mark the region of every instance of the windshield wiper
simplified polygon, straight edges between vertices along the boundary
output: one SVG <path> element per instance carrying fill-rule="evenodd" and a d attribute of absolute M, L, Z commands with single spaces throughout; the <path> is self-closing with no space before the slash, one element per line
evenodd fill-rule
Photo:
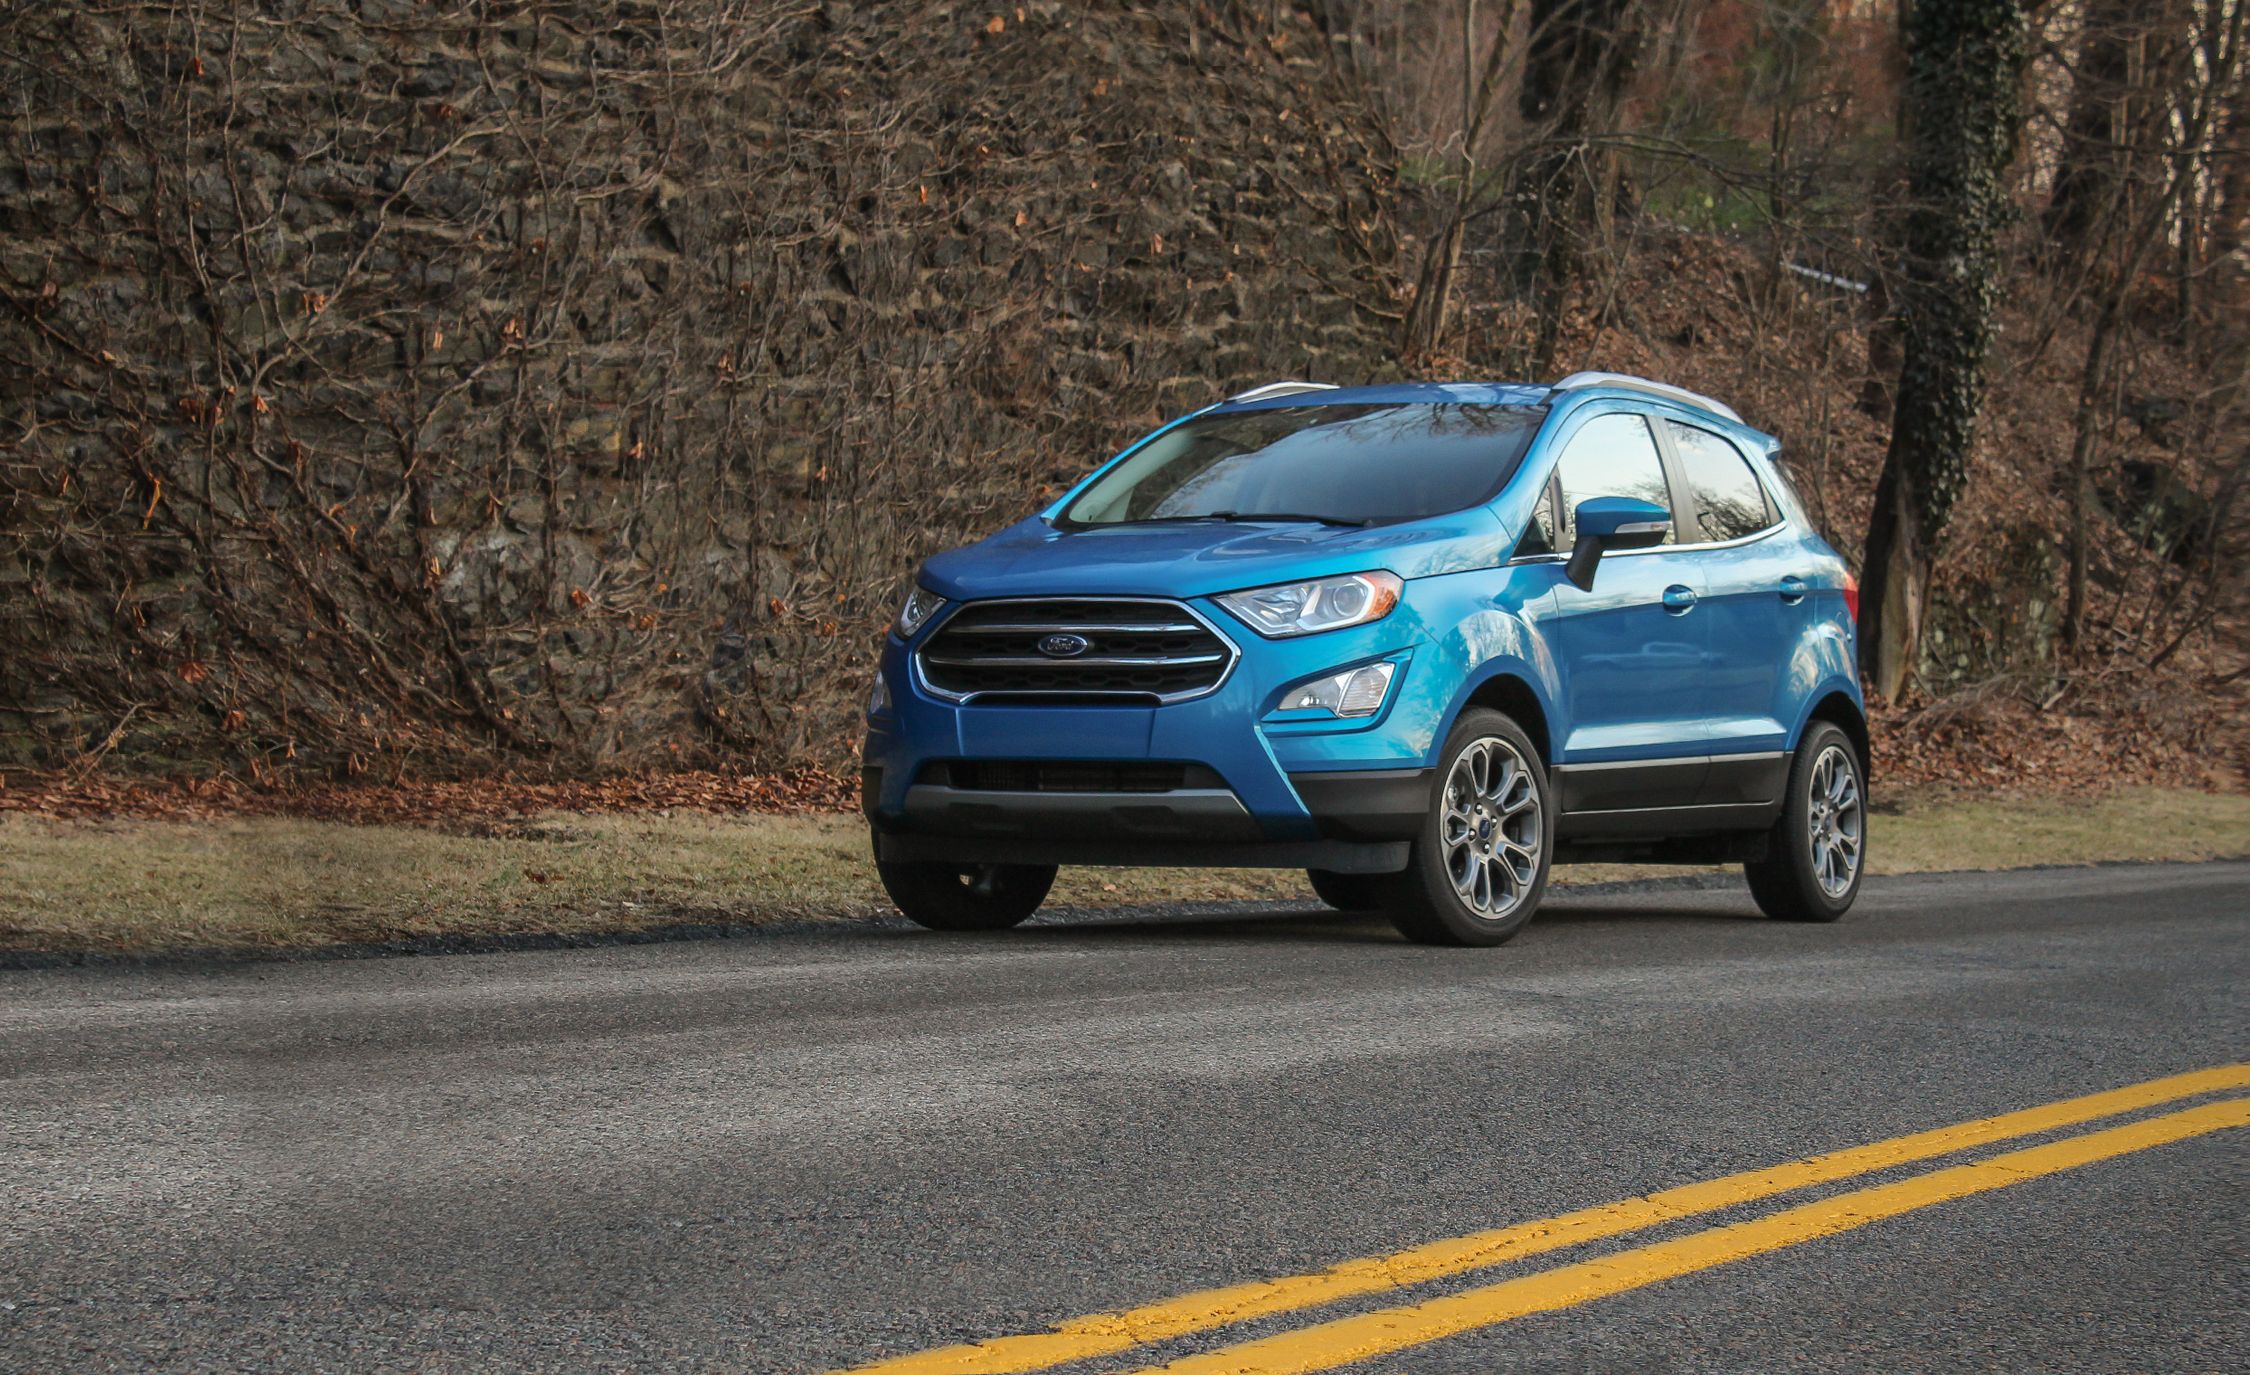
<path fill-rule="evenodd" d="M 1145 524 L 1188 523 L 1224 519 L 1223 515 L 1208 514 L 1152 516 L 1113 521 L 1094 521 L 1078 523 L 1081 528 L 1096 528 Z"/>
<path fill-rule="evenodd" d="M 1343 527 L 1359 528 L 1369 525 L 1371 521 L 1301 513 L 1283 513 L 1220 511 L 1190 515 L 1155 516 L 1111 523 L 1120 525 L 1212 521 L 1236 523 L 1278 522 L 1311 522 Z"/>
<path fill-rule="evenodd" d="M 1335 526 L 1356 528 L 1370 525 L 1370 520 L 1343 518 L 1316 514 L 1275 512 L 1249 513 L 1227 511 L 1212 513 L 1209 518 L 1232 522 L 1313 522 Z"/>

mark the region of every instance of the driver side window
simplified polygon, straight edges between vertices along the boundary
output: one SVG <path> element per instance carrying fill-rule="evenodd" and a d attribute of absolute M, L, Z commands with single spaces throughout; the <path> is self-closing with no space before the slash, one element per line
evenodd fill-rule
<path fill-rule="evenodd" d="M 1650 502 L 1669 510 L 1673 504 L 1659 453 L 1645 418 L 1635 414 L 1611 413 L 1591 419 L 1570 439 L 1557 468 L 1563 503 L 1556 514 L 1562 529 L 1556 547 L 1567 552 L 1576 541 L 1575 510 L 1579 503 L 1599 496 L 1623 497 Z M 1677 543 L 1677 518 L 1660 543 Z"/>

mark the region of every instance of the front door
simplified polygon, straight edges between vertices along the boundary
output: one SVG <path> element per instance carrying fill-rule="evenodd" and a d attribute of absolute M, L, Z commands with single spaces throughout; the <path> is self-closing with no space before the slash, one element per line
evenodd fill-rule
<path fill-rule="evenodd" d="M 1600 561 L 1590 593 L 1557 577 L 1554 599 L 1562 661 L 1559 668 L 1571 720 L 1556 762 L 1572 766 L 1565 810 L 1586 811 L 1688 805 L 1696 800 L 1708 751 L 1704 735 L 1712 645 L 1707 618 L 1697 613 L 1706 589 L 1698 555 L 1678 551 L 1678 512 L 1673 531 L 1658 547 L 1610 554 Z M 1568 437 L 1558 464 L 1560 551 L 1573 547 L 1577 504 L 1599 496 L 1628 497 L 1672 508 L 1675 503 L 1647 420 L 1635 412 L 1617 411 L 1594 416 Z"/>

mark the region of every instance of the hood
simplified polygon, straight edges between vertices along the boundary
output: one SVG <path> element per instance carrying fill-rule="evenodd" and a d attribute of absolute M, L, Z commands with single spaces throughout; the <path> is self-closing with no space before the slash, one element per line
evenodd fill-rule
<path fill-rule="evenodd" d="M 1490 510 L 1478 508 L 1441 517 L 1365 529 L 1298 523 L 1203 522 L 1058 529 L 1037 518 L 1024 520 L 974 544 L 936 555 L 924 565 L 919 581 L 949 601 L 1001 596 L 1074 595 L 1139 595 L 1196 597 L 1318 576 L 1385 569 L 1409 579 L 1492 566 L 1501 559 L 1502 527 Z"/>

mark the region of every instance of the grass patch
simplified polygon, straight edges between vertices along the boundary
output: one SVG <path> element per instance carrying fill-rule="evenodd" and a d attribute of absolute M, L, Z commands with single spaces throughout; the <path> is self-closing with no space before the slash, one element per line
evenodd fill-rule
<path fill-rule="evenodd" d="M 621 815 L 554 814 L 477 833 L 288 819 L 62 821 L 21 815 L 0 817 L 0 949 L 117 952 L 205 947 L 284 948 L 407 938 L 616 932 L 686 921 L 747 923 L 864 918 L 890 911 L 872 871 L 862 822 L 855 816 L 743 816 L 674 812 Z M 1957 800 L 1923 803 L 1874 817 L 1873 872 L 1897 873 L 2128 860 L 2188 860 L 2250 855 L 2250 796 L 2133 789 L 2096 800 Z M 1185 900 L 1312 900 L 1302 875 L 1292 870 L 1065 870 L 1050 902 L 1070 907 Z M 1559 869 L 1557 882 L 1574 884 L 1687 870 L 1601 865 Z"/>

